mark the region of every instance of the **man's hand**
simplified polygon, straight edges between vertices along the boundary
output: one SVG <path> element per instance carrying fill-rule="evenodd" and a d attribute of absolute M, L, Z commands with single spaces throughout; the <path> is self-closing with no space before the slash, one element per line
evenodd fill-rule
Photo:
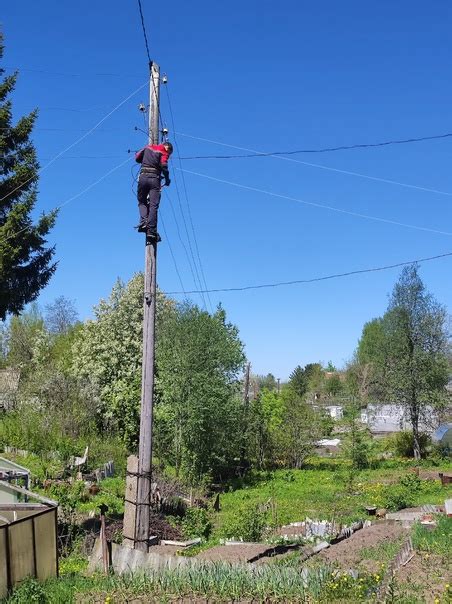
<path fill-rule="evenodd" d="M 172 181 L 168 178 L 166 178 L 165 181 L 164 185 L 169 187 L 171 182 Z"/>

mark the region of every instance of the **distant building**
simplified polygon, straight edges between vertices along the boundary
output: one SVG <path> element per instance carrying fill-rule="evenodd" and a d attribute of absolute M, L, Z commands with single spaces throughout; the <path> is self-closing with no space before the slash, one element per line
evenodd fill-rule
<path fill-rule="evenodd" d="M 336 420 L 341 420 L 343 417 L 343 407 L 339 405 L 327 405 L 329 406 L 325 406 L 325 410 L 328 412 L 332 419 Z"/>
<path fill-rule="evenodd" d="M 361 411 L 361 421 L 367 425 L 371 433 L 375 435 L 384 435 L 399 432 L 403 430 L 410 430 L 412 427 L 411 423 L 406 416 L 406 411 L 404 406 L 391 403 L 374 403 L 368 405 L 366 409 Z M 419 426 L 421 431 L 431 434 L 437 421 L 432 407 L 428 407 L 426 415 L 433 419 L 431 424 L 421 421 Z"/>

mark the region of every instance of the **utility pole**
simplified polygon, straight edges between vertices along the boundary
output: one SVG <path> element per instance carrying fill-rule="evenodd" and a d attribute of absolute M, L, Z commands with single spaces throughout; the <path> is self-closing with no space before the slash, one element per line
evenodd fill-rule
<path fill-rule="evenodd" d="M 150 519 L 152 456 L 153 401 L 154 379 L 155 347 L 156 288 L 157 240 L 146 237 L 145 251 L 144 309 L 143 330 L 142 386 L 138 461 L 136 511 L 134 533 L 134 548 L 148 552 L 150 532 Z M 149 144 L 159 144 L 159 100 L 160 78 L 159 66 L 152 62 L 150 66 L 150 96 L 149 119 Z"/>
<path fill-rule="evenodd" d="M 244 389 L 244 406 L 247 408 L 249 405 L 249 391 L 250 375 L 250 371 L 251 363 L 249 362 L 248 361 L 245 372 Z"/>
<path fill-rule="evenodd" d="M 243 400 L 244 410 L 244 421 L 246 425 L 243 428 L 242 442 L 240 454 L 240 460 L 239 464 L 240 472 L 245 473 L 246 467 L 246 461 L 245 457 L 246 451 L 246 440 L 248 435 L 249 421 L 249 394 L 250 374 L 250 370 L 251 364 L 248 362 L 245 369 L 244 386 Z"/>

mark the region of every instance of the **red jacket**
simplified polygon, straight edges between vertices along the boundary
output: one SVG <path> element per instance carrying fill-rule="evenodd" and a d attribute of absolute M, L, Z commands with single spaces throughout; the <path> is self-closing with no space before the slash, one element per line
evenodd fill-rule
<path fill-rule="evenodd" d="M 151 168 L 159 172 L 163 173 L 166 178 L 168 174 L 168 163 L 169 155 L 163 144 L 158 145 L 148 145 L 136 153 L 136 162 L 141 163 L 143 167 Z"/>

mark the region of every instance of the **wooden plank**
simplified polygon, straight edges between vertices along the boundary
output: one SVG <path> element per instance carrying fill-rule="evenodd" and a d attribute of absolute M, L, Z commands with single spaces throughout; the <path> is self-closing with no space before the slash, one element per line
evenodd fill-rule
<path fill-rule="evenodd" d="M 123 527 L 123 544 L 132 548 L 134 547 L 134 542 L 136 515 L 136 504 L 138 480 L 136 474 L 138 470 L 138 456 L 130 455 L 127 460 L 127 470 L 125 496 L 125 505 Z"/>

